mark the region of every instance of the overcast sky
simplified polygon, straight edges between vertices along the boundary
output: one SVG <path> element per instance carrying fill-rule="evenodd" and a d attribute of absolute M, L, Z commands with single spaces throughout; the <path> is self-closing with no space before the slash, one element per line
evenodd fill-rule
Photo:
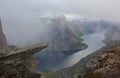
<path fill-rule="evenodd" d="M 0 16 L 3 17 L 7 16 L 8 18 L 10 17 L 15 18 L 13 17 L 18 18 L 19 18 L 20 15 L 21 18 L 25 16 L 27 17 L 32 16 L 36 17 L 41 15 L 54 14 L 58 14 L 62 13 L 69 14 L 76 14 L 82 16 L 93 18 L 107 19 L 110 20 L 115 21 L 119 21 L 120 19 L 119 15 L 120 13 L 120 0 L 0 0 Z"/>
<path fill-rule="evenodd" d="M 120 22 L 120 15 L 119 17 L 120 11 L 120 0 L 0 0 L 0 16 L 2 20 L 3 26 L 3 28 L 9 40 L 9 41 L 14 42 L 22 41 L 27 38 L 33 38 L 36 34 L 37 33 L 43 30 L 44 30 L 44 28 L 43 26 L 39 27 L 37 26 L 35 21 L 37 20 L 39 16 L 54 15 L 60 14 L 77 15 L 84 17 L 87 17 L 91 19 L 106 19 L 111 21 Z M 27 32 L 26 29 L 29 30 L 34 30 L 34 32 L 32 32 L 32 37 L 29 33 L 31 32 Z M 40 28 L 42 30 L 38 31 L 40 30 L 36 30 Z M 16 41 L 16 37 L 18 38 L 20 38 Z M 18 37 L 18 35 L 20 36 L 22 37 Z M 26 40 L 23 42 L 27 41 L 29 40 Z"/>

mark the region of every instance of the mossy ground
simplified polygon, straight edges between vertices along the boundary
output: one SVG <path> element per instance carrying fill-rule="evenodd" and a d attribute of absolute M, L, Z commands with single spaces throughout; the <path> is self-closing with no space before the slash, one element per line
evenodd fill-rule
<path fill-rule="evenodd" d="M 57 72 L 45 71 L 42 72 L 42 73 L 44 77 L 45 78 L 59 78 L 59 76 Z"/>

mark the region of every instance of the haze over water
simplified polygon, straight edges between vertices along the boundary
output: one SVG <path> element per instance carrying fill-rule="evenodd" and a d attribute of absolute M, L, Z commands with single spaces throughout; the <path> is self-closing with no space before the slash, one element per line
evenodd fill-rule
<path fill-rule="evenodd" d="M 69 67 L 79 62 L 80 60 L 81 59 L 86 56 L 90 54 L 103 47 L 104 45 L 105 47 L 105 45 L 102 40 L 104 40 L 104 32 L 98 32 L 96 33 L 88 34 L 81 37 L 84 39 L 83 43 L 86 43 L 88 46 L 88 48 L 78 52 L 75 52 L 74 54 L 66 56 L 63 55 L 62 57 L 59 53 L 60 52 L 52 52 L 48 53 L 50 52 L 46 53 L 49 54 L 44 56 L 45 57 L 40 57 L 41 56 L 40 53 L 36 56 L 39 57 L 39 62 L 40 60 L 40 66 L 38 66 L 38 70 L 50 70 L 54 71 Z M 50 53 L 53 53 L 51 57 Z M 57 58 L 58 57 L 60 58 Z"/>

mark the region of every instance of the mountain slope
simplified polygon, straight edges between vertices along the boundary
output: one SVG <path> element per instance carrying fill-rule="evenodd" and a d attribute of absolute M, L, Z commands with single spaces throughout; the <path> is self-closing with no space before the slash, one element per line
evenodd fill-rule
<path fill-rule="evenodd" d="M 57 16 L 59 17 L 54 17 L 52 18 L 48 17 L 40 18 L 40 21 L 41 23 L 49 28 L 48 33 L 44 33 L 47 34 L 44 36 L 46 37 L 40 40 L 43 40 L 42 43 L 43 41 L 48 43 L 49 45 L 49 47 L 45 50 L 52 51 L 60 51 L 75 50 L 79 50 L 83 49 L 87 47 L 86 45 L 82 43 L 82 39 L 79 37 L 84 33 L 78 33 L 76 30 L 76 29 L 81 30 L 75 27 L 77 26 L 75 26 L 71 25 L 71 22 L 66 19 L 65 16 Z"/>
<path fill-rule="evenodd" d="M 61 51 L 68 50 L 76 50 L 76 49 L 78 50 L 83 49 L 85 45 L 82 43 L 82 39 L 79 37 L 85 34 L 96 32 L 102 31 L 106 30 L 115 25 L 114 23 L 102 20 L 94 21 L 88 20 L 83 21 L 80 19 L 75 19 L 69 20 L 63 15 L 60 15 L 56 16 L 52 16 L 40 17 L 39 23 L 44 26 L 49 29 L 48 30 L 45 34 L 45 37 L 44 38 L 40 38 L 42 42 L 48 42 L 49 44 L 49 48 L 48 46 L 47 50 L 54 50 L 52 51 L 57 50 Z"/>
<path fill-rule="evenodd" d="M 106 55 L 106 53 L 104 51 L 108 50 L 112 48 L 117 48 L 115 47 L 120 46 L 120 35 L 119 33 L 120 29 L 118 24 L 118 27 L 112 27 L 108 30 L 107 30 L 105 34 L 105 38 L 104 42 L 106 45 L 106 46 L 100 49 L 93 53 L 82 59 L 76 64 L 71 67 L 63 69 L 63 70 L 58 71 L 58 74 L 60 78 L 72 78 L 76 76 L 83 75 L 86 73 L 87 73 L 96 69 L 99 68 L 100 64 L 100 62 Z"/>
<path fill-rule="evenodd" d="M 100 68 L 97 69 L 86 74 L 84 74 L 82 78 L 116 78 L 120 78 L 120 47 L 107 51 L 105 52 L 107 52 L 107 56 L 103 59 L 102 60 L 100 67 Z M 77 78 L 81 78 L 80 76 Z"/>

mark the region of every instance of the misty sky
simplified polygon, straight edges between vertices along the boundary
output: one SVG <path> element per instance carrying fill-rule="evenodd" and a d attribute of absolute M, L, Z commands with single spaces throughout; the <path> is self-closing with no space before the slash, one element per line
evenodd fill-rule
<path fill-rule="evenodd" d="M 47 30 L 42 26 L 38 25 L 38 21 L 36 24 L 36 22 L 39 18 L 39 16 L 54 15 L 61 14 L 77 15 L 84 17 L 87 17 L 91 19 L 106 19 L 112 21 L 120 22 L 120 16 L 119 18 L 120 10 L 120 0 L 0 0 L 0 16 L 2 20 L 3 24 L 3 28 L 5 32 L 6 36 L 7 34 L 8 41 L 12 43 L 17 44 L 17 42 L 28 42 L 32 41 L 32 38 L 36 38 L 34 37 L 38 35 L 38 33 L 42 33 L 41 31 Z M 29 40 L 24 40 L 27 39 L 28 39 L 29 37 Z M 17 41 L 16 39 L 17 37 Z M 26 31 L 27 30 L 29 31 Z"/>
<path fill-rule="evenodd" d="M 115 21 L 119 21 L 120 17 L 119 19 L 120 9 L 119 10 L 120 6 L 120 0 L 0 0 L 0 15 L 1 17 L 5 17 L 5 16 L 9 18 L 9 17 L 18 19 L 20 17 L 22 18 L 23 16 L 27 17 L 32 16 L 36 17 L 41 15 L 56 14 L 64 14 L 62 13 L 69 14 L 76 14 L 82 16 L 94 18 L 102 18 L 111 20 Z"/>

